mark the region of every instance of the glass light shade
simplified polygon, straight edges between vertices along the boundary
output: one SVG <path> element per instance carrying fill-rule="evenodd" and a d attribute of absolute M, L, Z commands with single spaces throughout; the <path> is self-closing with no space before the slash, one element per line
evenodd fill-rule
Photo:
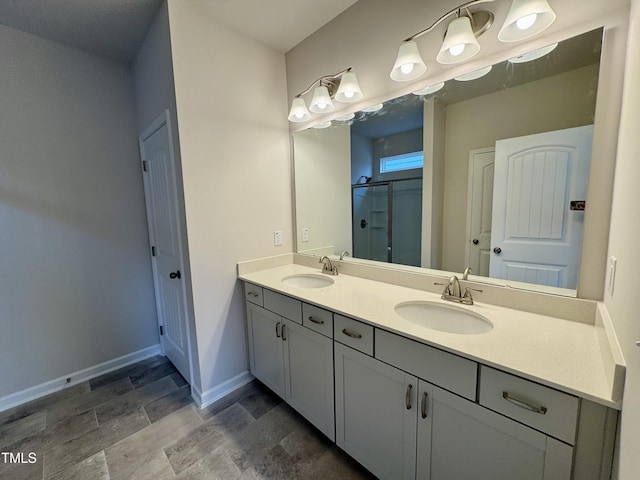
<path fill-rule="evenodd" d="M 413 40 L 403 42 L 400 46 L 395 63 L 390 74 L 391 79 L 398 81 L 408 81 L 416 79 L 426 72 L 426 66 L 419 53 L 417 45 Z"/>
<path fill-rule="evenodd" d="M 314 129 L 324 129 L 329 127 L 333 124 L 332 123 L 331 121 L 327 121 L 313 126 Z"/>
<path fill-rule="evenodd" d="M 477 79 L 482 77 L 489 73 L 492 69 L 492 66 L 490 65 L 459 76 L 454 78 L 455 80 L 460 81 L 469 81 Z"/>
<path fill-rule="evenodd" d="M 382 109 L 384 104 L 380 103 L 362 109 L 362 110 L 360 111 L 369 113 L 373 112 L 376 112 Z"/>
<path fill-rule="evenodd" d="M 299 97 L 295 97 L 292 102 L 292 106 L 288 117 L 289 121 L 294 122 L 303 122 L 308 121 L 311 117 L 310 113 L 303 98 Z"/>
<path fill-rule="evenodd" d="M 341 78 L 339 86 L 335 96 L 335 98 L 338 102 L 348 103 L 357 101 L 363 98 L 363 94 L 358 83 L 355 73 L 350 71 L 343 74 Z"/>
<path fill-rule="evenodd" d="M 552 51 L 557 47 L 558 43 L 556 43 L 519 55 L 508 60 L 511 63 L 524 63 L 538 59 L 546 55 Z"/>
<path fill-rule="evenodd" d="M 529 38 L 543 31 L 551 25 L 556 20 L 556 15 L 547 2 L 547 0 L 513 0 L 511 7 L 503 25 L 498 34 L 498 39 L 503 42 L 514 42 Z"/>
<path fill-rule="evenodd" d="M 434 93 L 440 90 L 444 87 L 445 83 L 444 82 L 440 82 L 440 83 L 435 84 L 413 92 L 411 92 L 415 95 L 426 95 Z"/>
<path fill-rule="evenodd" d="M 448 26 L 443 44 L 436 58 L 437 62 L 443 64 L 452 64 L 465 61 L 477 54 L 480 50 L 480 46 L 473 32 L 469 18 L 464 15 L 453 20 Z"/>
<path fill-rule="evenodd" d="M 348 114 L 338 117 L 334 120 L 341 121 L 348 121 L 354 118 L 355 118 L 355 113 L 348 113 Z"/>
<path fill-rule="evenodd" d="M 332 112 L 335 108 L 332 101 L 326 86 L 320 85 L 315 89 L 313 97 L 309 107 L 309 111 L 316 113 L 327 113 Z"/>

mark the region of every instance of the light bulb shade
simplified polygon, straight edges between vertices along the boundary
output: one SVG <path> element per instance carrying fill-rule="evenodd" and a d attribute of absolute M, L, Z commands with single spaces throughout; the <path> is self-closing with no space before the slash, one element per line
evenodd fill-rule
<path fill-rule="evenodd" d="M 315 89 L 313 97 L 309 107 L 309 111 L 316 113 L 327 113 L 332 112 L 335 108 L 332 101 L 326 86 L 320 85 Z"/>
<path fill-rule="evenodd" d="M 477 54 L 480 50 L 480 46 L 472 30 L 470 19 L 464 15 L 453 20 L 448 26 L 443 44 L 436 58 L 437 62 L 443 64 L 452 64 L 465 61 Z"/>
<path fill-rule="evenodd" d="M 417 45 L 414 41 L 411 40 L 405 41 L 400 45 L 396 61 L 390 74 L 391 79 L 398 81 L 408 81 L 416 79 L 426 72 L 426 66 L 420 55 Z"/>
<path fill-rule="evenodd" d="M 339 87 L 334 98 L 339 102 L 348 103 L 357 101 L 363 98 L 363 94 L 358 83 L 357 78 L 354 72 L 349 71 L 343 74 L 341 78 Z"/>
<path fill-rule="evenodd" d="M 303 122 L 308 121 L 311 117 L 310 113 L 303 98 L 299 97 L 295 97 L 292 102 L 292 106 L 288 117 L 289 121 L 294 122 Z"/>
<path fill-rule="evenodd" d="M 514 42 L 529 38 L 543 31 L 551 25 L 556 20 L 556 14 L 551 8 L 546 0 L 513 0 L 511 7 L 504 23 L 498 34 L 498 39 L 503 42 Z M 531 24 L 526 28 L 522 28 L 528 26 L 524 24 Z M 520 19 L 520 26 L 517 24 Z"/>
<path fill-rule="evenodd" d="M 418 96 L 431 94 L 437 92 L 443 88 L 445 84 L 444 82 L 440 82 L 440 83 L 435 84 L 413 92 L 411 92 L 415 95 L 419 95 Z"/>

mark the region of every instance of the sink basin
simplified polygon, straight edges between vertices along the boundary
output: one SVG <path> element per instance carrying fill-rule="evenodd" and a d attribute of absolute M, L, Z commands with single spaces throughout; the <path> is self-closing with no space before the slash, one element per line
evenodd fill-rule
<path fill-rule="evenodd" d="M 305 274 L 298 274 L 285 277 L 281 281 L 286 285 L 301 288 L 320 288 L 327 287 L 333 284 L 334 280 L 330 277 L 325 275 Z"/>
<path fill-rule="evenodd" d="M 493 330 L 493 324 L 483 316 L 463 308 L 453 305 L 448 305 L 439 303 L 422 301 L 408 302 L 401 303 L 395 306 L 395 310 L 400 317 L 414 324 L 435 330 L 451 333 L 471 335 L 485 333 Z"/>

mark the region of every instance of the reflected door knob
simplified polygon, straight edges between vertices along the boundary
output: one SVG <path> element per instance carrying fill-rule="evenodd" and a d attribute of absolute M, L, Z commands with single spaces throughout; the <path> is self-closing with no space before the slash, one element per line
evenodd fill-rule
<path fill-rule="evenodd" d="M 364 219 L 362 219 L 360 223 L 360 226 L 363 230 L 368 224 L 368 222 Z"/>
<path fill-rule="evenodd" d="M 176 278 L 180 279 L 181 277 L 181 273 L 179 270 L 175 272 L 171 272 L 169 275 L 170 279 L 176 279 Z"/>
<path fill-rule="evenodd" d="M 472 241 L 472 242 L 474 245 L 478 245 L 479 244 L 479 240 L 476 238 L 475 237 Z"/>
<path fill-rule="evenodd" d="M 494 253 L 500 255 L 502 251 L 500 247 L 495 247 L 493 250 Z"/>

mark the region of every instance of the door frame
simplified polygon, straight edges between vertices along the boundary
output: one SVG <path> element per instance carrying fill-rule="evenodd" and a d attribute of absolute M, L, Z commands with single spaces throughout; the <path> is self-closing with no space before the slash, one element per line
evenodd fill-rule
<path fill-rule="evenodd" d="M 176 215 L 180 269 L 184 274 L 184 281 L 180 282 L 183 300 L 185 331 L 187 342 L 187 351 L 189 371 L 189 384 L 193 395 L 193 357 L 192 353 L 189 305 L 186 283 L 190 278 L 190 271 L 185 270 L 185 261 L 183 243 L 183 230 L 180 205 L 178 198 L 178 194 L 175 155 L 171 117 L 169 109 L 165 109 L 139 136 L 139 147 L 142 172 L 146 214 L 149 239 L 149 254 L 151 258 L 154 288 L 154 296 L 156 304 L 158 331 L 159 333 L 161 324 L 161 306 L 159 302 L 158 277 L 156 259 L 152 254 L 151 248 L 155 243 L 154 233 L 151 222 L 152 215 L 150 210 L 148 190 L 149 191 L 147 176 L 144 175 L 144 166 L 143 161 L 144 141 L 150 137 L 166 124 L 167 131 L 173 188 L 173 199 Z M 159 335 L 160 339 L 161 353 L 165 355 L 165 345 L 163 336 Z"/>

